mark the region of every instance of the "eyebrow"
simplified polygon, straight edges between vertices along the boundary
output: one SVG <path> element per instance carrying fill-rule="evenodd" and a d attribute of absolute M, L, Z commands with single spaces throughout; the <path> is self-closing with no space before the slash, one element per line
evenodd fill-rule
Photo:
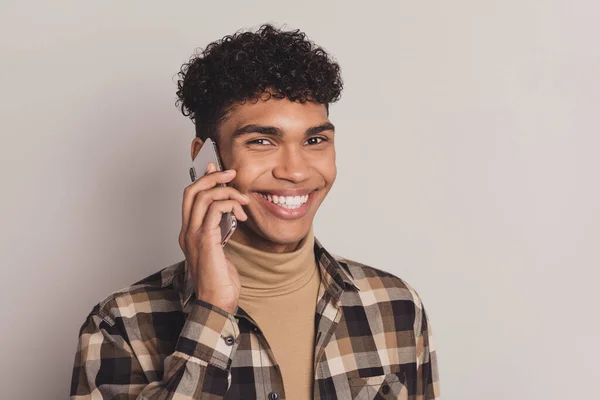
<path fill-rule="evenodd" d="M 257 133 L 281 137 L 285 134 L 281 129 L 273 126 L 269 126 L 253 124 L 249 124 L 235 130 L 232 135 L 232 139 L 236 138 L 243 135 L 253 133 Z M 331 123 L 327 122 L 319 125 L 308 128 L 305 132 L 305 136 L 309 136 L 317 134 L 328 130 L 335 131 L 335 126 Z"/>

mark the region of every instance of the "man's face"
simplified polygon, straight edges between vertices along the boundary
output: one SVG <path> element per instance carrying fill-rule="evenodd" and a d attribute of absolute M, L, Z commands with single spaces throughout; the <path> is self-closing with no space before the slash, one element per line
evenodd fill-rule
<path fill-rule="evenodd" d="M 325 105 L 308 102 L 303 104 L 285 99 L 271 98 L 267 101 L 249 102 L 237 106 L 231 111 L 227 120 L 220 125 L 218 136 L 219 151 L 224 168 L 236 169 L 237 174 L 231 185 L 251 199 L 245 210 L 249 217 L 247 221 L 240 223 L 233 239 L 254 247 L 277 252 L 292 251 L 301 239 L 308 233 L 317 210 L 334 183 L 336 176 L 334 129 L 328 118 Z"/>

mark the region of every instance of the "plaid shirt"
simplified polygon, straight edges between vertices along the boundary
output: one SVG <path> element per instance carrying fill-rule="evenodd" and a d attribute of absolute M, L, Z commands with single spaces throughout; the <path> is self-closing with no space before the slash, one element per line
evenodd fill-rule
<path fill-rule="evenodd" d="M 194 286 L 184 260 L 156 273 L 129 287 L 113 294 L 94 307 L 81 328 L 72 376 L 71 399 L 239 399 L 284 400 L 286 396 L 279 367 L 259 327 L 240 307 L 235 315 L 195 298 Z M 331 255 L 315 239 L 315 253 L 321 273 L 322 282 L 315 315 L 314 400 L 351 399 L 439 399 L 439 386 L 436 354 L 432 340 L 430 324 L 419 296 L 411 286 L 394 275 L 348 260 Z"/>

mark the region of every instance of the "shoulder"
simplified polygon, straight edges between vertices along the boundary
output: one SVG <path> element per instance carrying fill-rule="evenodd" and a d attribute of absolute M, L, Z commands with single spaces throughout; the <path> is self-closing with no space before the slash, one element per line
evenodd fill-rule
<path fill-rule="evenodd" d="M 179 289 L 184 279 L 184 261 L 180 261 L 156 272 L 131 285 L 111 293 L 104 299 L 95 305 L 90 315 L 96 314 L 109 324 L 114 325 L 119 319 L 136 317 L 140 313 L 146 314 L 158 312 L 176 311 L 180 306 Z"/>
<path fill-rule="evenodd" d="M 377 304 L 379 310 L 387 308 L 394 311 L 394 317 L 396 318 L 401 314 L 410 314 L 412 320 L 415 324 L 415 329 L 419 330 L 424 308 L 421 297 L 414 287 L 405 280 L 390 272 L 346 258 L 336 255 L 332 255 L 347 271 L 352 277 L 359 290 L 357 294 L 363 307 L 367 307 L 370 305 Z"/>
<path fill-rule="evenodd" d="M 341 265 L 345 267 L 352 277 L 354 281 L 361 291 L 385 290 L 403 298 L 407 298 L 412 300 L 421 307 L 423 305 L 420 297 L 416 290 L 405 280 L 387 271 L 336 255 L 332 255 Z"/>

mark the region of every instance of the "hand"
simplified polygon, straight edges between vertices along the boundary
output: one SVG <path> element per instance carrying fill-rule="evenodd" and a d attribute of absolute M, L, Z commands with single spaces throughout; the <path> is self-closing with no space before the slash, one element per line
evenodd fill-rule
<path fill-rule="evenodd" d="M 220 224 L 222 213 L 232 212 L 238 220 L 244 221 L 248 218 L 241 205 L 249 202 L 248 197 L 240 193 L 237 189 L 227 186 L 217 186 L 229 182 L 236 176 L 236 170 L 217 171 L 214 164 L 210 163 L 207 169 L 207 174 L 185 188 L 182 207 L 182 226 L 179 238 L 179 243 L 185 255 L 196 290 L 198 298 L 233 314 L 237 309 L 241 288 L 238 273 L 231 261 L 227 259 L 223 251 Z"/>

